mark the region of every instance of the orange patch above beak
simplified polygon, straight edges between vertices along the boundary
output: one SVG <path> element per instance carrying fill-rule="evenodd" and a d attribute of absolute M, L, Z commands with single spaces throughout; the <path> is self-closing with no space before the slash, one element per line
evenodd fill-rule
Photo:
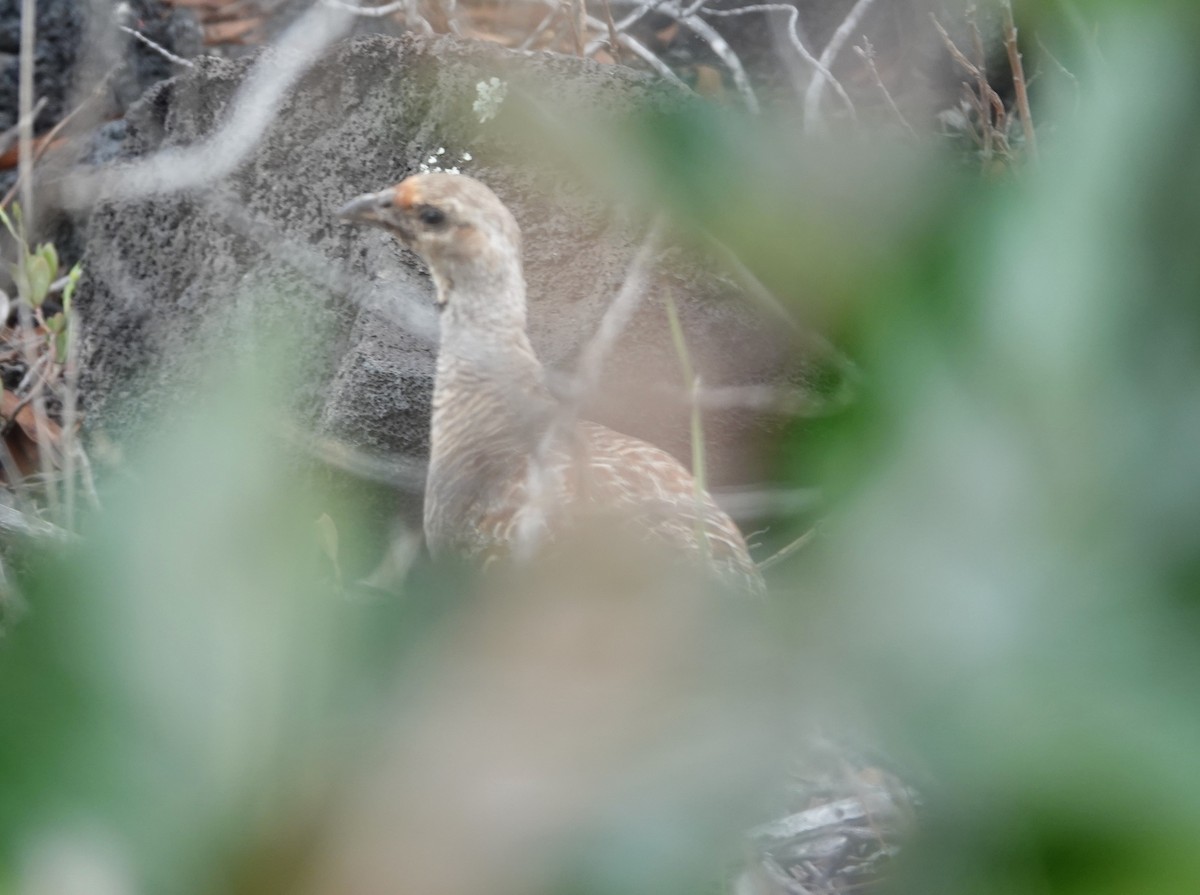
<path fill-rule="evenodd" d="M 395 187 L 395 203 L 397 207 L 405 211 L 410 210 L 420 202 L 419 188 L 412 177 L 406 179 Z"/>

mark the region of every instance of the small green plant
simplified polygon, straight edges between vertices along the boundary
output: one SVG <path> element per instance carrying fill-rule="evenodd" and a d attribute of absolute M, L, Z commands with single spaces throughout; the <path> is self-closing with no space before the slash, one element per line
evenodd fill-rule
<path fill-rule="evenodd" d="M 32 312 L 35 323 L 43 327 L 58 363 L 65 364 L 68 356 L 68 323 L 71 313 L 71 300 L 82 275 L 82 264 L 76 263 L 64 276 L 60 277 L 61 262 L 56 247 L 51 243 L 41 243 L 31 249 L 25 234 L 26 230 L 23 212 L 19 203 L 14 203 L 11 216 L 0 207 L 0 220 L 16 242 L 18 259 L 8 266 L 17 290 L 17 296 Z M 48 317 L 44 314 L 44 306 L 48 297 L 56 292 L 60 293 L 61 309 Z M 10 310 L 6 301 L 3 309 L 5 318 Z"/>

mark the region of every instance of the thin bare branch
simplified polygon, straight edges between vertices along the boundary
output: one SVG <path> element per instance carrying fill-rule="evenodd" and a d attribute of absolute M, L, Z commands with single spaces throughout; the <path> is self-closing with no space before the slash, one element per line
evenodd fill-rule
<path fill-rule="evenodd" d="M 629 50 L 648 64 L 662 77 L 690 92 L 691 88 L 681 79 L 655 54 L 638 41 L 626 34 L 620 33 L 618 35 L 621 46 Z M 597 30 L 603 31 L 606 27 L 603 22 L 589 15 L 587 22 L 589 26 Z M 585 55 L 589 49 L 585 47 Z"/>
<path fill-rule="evenodd" d="M 70 540 L 71 536 L 69 532 L 51 523 L 20 511 L 0 502 L 0 534 L 61 541 Z"/>
<path fill-rule="evenodd" d="M 604 362 L 643 298 L 649 278 L 652 261 L 661 241 L 665 221 L 660 213 L 652 223 L 646 237 L 632 259 L 619 292 L 607 309 L 593 337 L 582 352 L 576 378 L 576 402 L 581 401 L 591 394 L 598 382 Z"/>
<path fill-rule="evenodd" d="M 760 105 L 751 85 L 749 77 L 740 59 L 718 31 L 698 16 L 686 16 L 679 19 L 680 23 L 706 41 L 713 51 L 729 70 L 735 86 L 745 103 L 748 110 L 756 114 L 760 112 Z"/>
<path fill-rule="evenodd" d="M 117 29 L 131 36 L 174 64 L 184 67 L 191 68 L 195 67 L 193 62 L 175 54 L 135 29 L 119 23 Z"/>
<path fill-rule="evenodd" d="M 640 5 L 621 19 L 615 22 L 615 30 L 618 35 L 624 37 L 624 31 L 649 13 L 656 10 L 665 5 L 668 5 L 675 0 L 658 0 L 656 2 Z M 589 42 L 585 47 L 585 55 L 590 56 L 604 44 L 604 38 L 597 38 Z"/>
<path fill-rule="evenodd" d="M 806 63 L 810 65 L 819 76 L 824 77 L 832 86 L 834 90 L 845 105 L 852 118 L 856 116 L 854 104 L 846 91 L 825 65 L 812 54 L 804 44 L 799 33 L 799 13 L 796 7 L 785 4 L 769 3 L 756 4 L 725 10 L 703 9 L 703 15 L 721 17 L 736 16 L 760 12 L 784 12 L 788 18 L 787 34 L 789 42 Z"/>
<path fill-rule="evenodd" d="M 585 56 L 586 33 L 589 18 L 583 0 L 563 0 L 567 7 L 569 20 L 576 54 L 581 57 Z"/>
<path fill-rule="evenodd" d="M 66 181 L 63 200 L 70 208 L 88 207 L 104 189 L 126 200 L 205 186 L 226 176 L 253 151 L 276 116 L 288 91 L 318 58 L 323 51 L 347 32 L 355 19 L 352 13 L 320 4 L 311 8 L 283 34 L 275 48 L 262 54 L 233 99 L 223 126 L 214 134 L 187 147 L 162 149 L 144 159 L 114 168 L 77 174 Z"/>
<path fill-rule="evenodd" d="M 561 7 L 553 5 L 542 20 L 517 48 L 518 50 L 529 50 L 541 36 L 551 25 L 561 12 Z M 592 41 L 585 49 L 585 55 L 589 56 L 600 46 L 599 42 Z"/>
<path fill-rule="evenodd" d="M 553 515 L 559 508 L 554 505 L 557 493 L 553 479 L 555 454 L 565 444 L 571 446 L 568 436 L 574 428 L 581 405 L 597 386 L 605 360 L 636 309 L 646 291 L 652 260 L 657 251 L 664 227 L 664 218 L 660 213 L 653 221 L 646 237 L 632 259 L 621 288 L 602 318 L 593 337 L 581 352 L 576 374 L 547 429 L 529 458 L 525 484 L 527 500 L 516 526 L 513 554 L 520 561 L 530 559 L 540 547 Z"/>
<path fill-rule="evenodd" d="M 321 0 L 325 5 L 331 8 L 343 10 L 364 18 L 381 18 L 391 15 L 408 7 L 410 0 L 396 0 L 377 7 L 366 7 L 355 4 L 346 3 L 341 0 Z"/>

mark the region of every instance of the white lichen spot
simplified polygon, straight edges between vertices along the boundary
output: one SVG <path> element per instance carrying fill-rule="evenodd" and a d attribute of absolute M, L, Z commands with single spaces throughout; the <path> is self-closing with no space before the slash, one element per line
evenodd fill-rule
<path fill-rule="evenodd" d="M 443 165 L 442 158 L 447 155 L 445 147 L 440 147 L 428 155 L 418 166 L 418 173 L 424 174 L 429 173 L 437 173 L 460 174 L 461 170 L 458 165 L 447 167 Z M 461 161 L 465 162 L 472 159 L 471 153 L 465 152 L 461 156 Z"/>
<path fill-rule="evenodd" d="M 473 105 L 473 110 L 482 124 L 496 117 L 507 93 L 507 84 L 495 76 L 486 81 L 477 82 L 476 87 L 477 97 Z"/>

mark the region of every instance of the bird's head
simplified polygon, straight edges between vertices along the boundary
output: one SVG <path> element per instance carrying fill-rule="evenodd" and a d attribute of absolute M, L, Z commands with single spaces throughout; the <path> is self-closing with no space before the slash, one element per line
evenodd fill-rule
<path fill-rule="evenodd" d="M 510 212 L 489 188 L 475 179 L 462 175 L 442 173 L 412 175 L 393 187 L 359 196 L 340 209 L 338 214 L 345 219 L 378 227 L 389 232 L 426 261 L 438 284 L 438 302 L 444 305 L 456 291 L 475 291 L 490 284 L 492 289 L 512 278 L 521 279 L 520 250 L 520 231 Z"/>

